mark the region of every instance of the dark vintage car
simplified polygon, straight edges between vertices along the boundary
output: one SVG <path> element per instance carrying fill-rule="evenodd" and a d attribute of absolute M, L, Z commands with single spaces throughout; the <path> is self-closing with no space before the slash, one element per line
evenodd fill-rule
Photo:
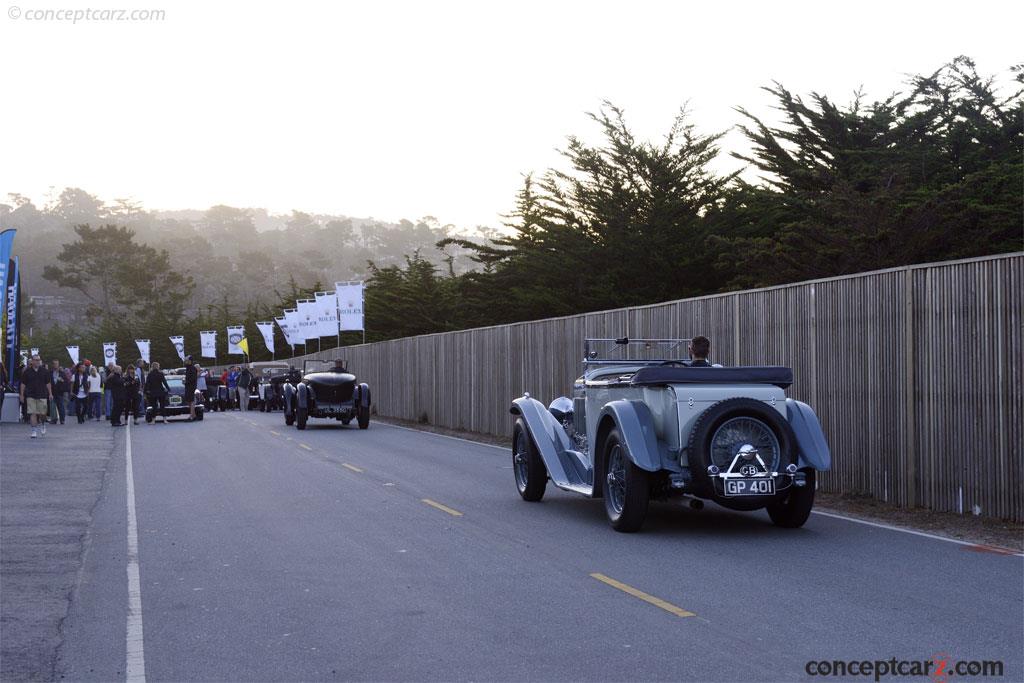
<path fill-rule="evenodd" d="M 365 429 L 369 426 L 370 414 L 370 387 L 364 383 L 358 383 L 355 375 L 349 372 L 345 361 L 339 359 L 334 361 L 306 360 L 303 365 L 302 380 L 296 384 L 283 383 L 285 419 L 286 425 L 294 425 L 301 430 L 305 429 L 308 418 L 333 418 L 347 425 L 355 418 L 360 429 Z"/>
<path fill-rule="evenodd" d="M 162 411 L 163 417 L 189 416 L 189 407 L 185 395 L 184 375 L 166 375 L 165 378 L 170 389 L 167 405 Z M 202 420 L 204 416 L 204 404 L 202 394 L 197 390 L 195 394 L 195 420 Z M 147 403 L 145 421 L 149 423 L 153 422 L 157 412 L 152 405 Z"/>

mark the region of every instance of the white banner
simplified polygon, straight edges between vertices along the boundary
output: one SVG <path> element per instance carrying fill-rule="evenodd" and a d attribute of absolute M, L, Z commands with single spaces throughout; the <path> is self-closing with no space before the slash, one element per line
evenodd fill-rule
<path fill-rule="evenodd" d="M 180 359 L 184 362 L 185 358 L 184 341 L 184 336 L 170 336 L 169 339 L 178 354 Z"/>
<path fill-rule="evenodd" d="M 274 340 L 274 335 L 273 322 L 256 322 L 257 327 L 263 337 L 267 349 L 273 354 L 275 353 Z"/>
<path fill-rule="evenodd" d="M 104 365 L 115 364 L 117 363 L 117 346 L 116 342 L 103 342 L 104 361 Z"/>
<path fill-rule="evenodd" d="M 283 314 L 287 320 L 290 340 L 291 345 L 305 345 L 305 339 L 299 329 L 299 318 L 297 309 L 284 309 Z"/>
<path fill-rule="evenodd" d="M 316 292 L 315 297 L 318 327 L 318 336 L 322 337 L 327 336 L 337 336 L 339 331 L 337 312 L 337 300 L 335 292 Z"/>
<path fill-rule="evenodd" d="M 147 364 L 151 362 L 150 357 L 150 340 L 146 339 L 136 339 L 135 342 L 138 347 L 141 359 Z"/>
<path fill-rule="evenodd" d="M 245 337 L 244 326 L 227 326 L 228 342 L 228 355 L 244 355 L 243 350 L 238 345 L 240 341 Z"/>
<path fill-rule="evenodd" d="M 339 312 L 340 331 L 357 331 L 364 330 L 363 303 L 363 282 L 337 282 L 336 287 L 336 293 Z"/>
<path fill-rule="evenodd" d="M 68 352 L 73 364 L 76 365 L 80 362 L 79 357 L 79 346 L 66 346 L 67 352 Z"/>
<path fill-rule="evenodd" d="M 39 355 L 39 348 L 33 346 L 30 350 L 30 356 L 34 356 Z"/>
<path fill-rule="evenodd" d="M 216 358 L 216 331 L 200 331 L 201 345 L 201 355 L 205 358 Z"/>
<path fill-rule="evenodd" d="M 293 348 L 294 344 L 291 334 L 287 315 L 280 317 L 275 317 L 274 319 L 280 328 L 288 345 Z"/>
<path fill-rule="evenodd" d="M 297 300 L 297 312 L 299 337 L 305 341 L 313 339 L 318 339 L 319 333 L 316 311 L 316 304 L 315 299 Z"/>

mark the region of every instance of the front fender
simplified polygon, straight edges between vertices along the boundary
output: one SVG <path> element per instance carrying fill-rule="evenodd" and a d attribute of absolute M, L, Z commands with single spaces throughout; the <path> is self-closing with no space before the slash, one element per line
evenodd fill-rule
<path fill-rule="evenodd" d="M 294 413 L 295 401 L 295 389 L 293 385 L 286 383 L 283 388 L 284 406 L 285 415 L 290 416 Z"/>
<path fill-rule="evenodd" d="M 533 440 L 552 480 L 559 486 L 566 487 L 572 484 L 558 453 L 563 453 L 570 449 L 570 442 L 563 428 L 540 401 L 527 396 L 513 400 L 510 412 L 523 418 L 530 436 Z"/>
<path fill-rule="evenodd" d="M 786 400 L 786 407 L 787 419 L 795 435 L 799 453 L 799 468 L 809 467 L 819 471 L 829 470 L 831 466 L 831 457 L 830 450 L 819 421 L 811 407 L 807 404 L 790 398 Z"/>
<path fill-rule="evenodd" d="M 309 388 L 304 384 L 299 384 L 296 390 L 296 403 L 298 408 L 308 409 L 309 400 Z"/>
<path fill-rule="evenodd" d="M 358 384 L 358 401 L 361 406 L 367 408 L 370 406 L 371 394 L 369 386 L 365 383 Z"/>
<path fill-rule="evenodd" d="M 621 434 L 627 455 L 634 464 L 644 470 L 654 472 L 661 470 L 662 466 L 652 414 L 646 404 L 641 401 L 621 399 L 606 403 L 601 411 L 598 423 L 607 417 L 611 418 Z M 595 444 L 594 449 L 602 448 L 602 444 Z"/>

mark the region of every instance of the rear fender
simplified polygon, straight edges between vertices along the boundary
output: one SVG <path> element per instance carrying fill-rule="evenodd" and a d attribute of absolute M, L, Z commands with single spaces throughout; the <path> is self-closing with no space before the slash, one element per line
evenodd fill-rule
<path fill-rule="evenodd" d="M 795 436 L 799 454 L 798 467 L 803 468 L 808 467 L 820 471 L 830 470 L 831 464 L 831 457 L 830 450 L 819 421 L 813 410 L 808 404 L 792 399 L 786 399 L 786 416 Z"/>
<path fill-rule="evenodd" d="M 570 449 L 570 442 L 564 429 L 541 402 L 527 395 L 513 400 L 510 412 L 523 418 L 530 436 L 546 466 L 549 475 L 556 485 L 564 488 L 570 486 L 570 479 L 558 454 Z"/>
<path fill-rule="evenodd" d="M 646 471 L 655 472 L 661 470 L 662 467 L 652 413 L 644 402 L 621 399 L 606 403 L 600 412 L 599 424 L 606 418 L 610 418 L 618 429 L 623 440 L 627 455 L 636 466 Z M 593 450 L 603 449 L 603 443 L 594 443 Z"/>

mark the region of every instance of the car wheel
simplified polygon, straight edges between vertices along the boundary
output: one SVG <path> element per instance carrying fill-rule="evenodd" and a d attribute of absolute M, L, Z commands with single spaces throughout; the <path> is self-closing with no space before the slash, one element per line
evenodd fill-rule
<path fill-rule="evenodd" d="M 785 528 L 799 528 L 807 521 L 813 507 L 815 491 L 815 470 L 808 468 L 802 470 L 805 474 L 805 485 L 801 487 L 791 486 L 787 495 L 781 499 L 767 506 L 767 512 L 775 525 Z"/>
<path fill-rule="evenodd" d="M 524 500 L 532 502 L 541 501 L 545 491 L 548 475 L 545 465 L 529 433 L 523 418 L 519 417 L 515 422 L 513 437 L 513 469 L 518 492 Z"/>
<path fill-rule="evenodd" d="M 296 411 L 295 421 L 297 429 L 301 430 L 305 430 L 308 417 L 308 413 L 306 408 L 298 407 Z"/>
<path fill-rule="evenodd" d="M 369 406 L 359 406 L 357 410 L 357 421 L 359 429 L 367 429 L 370 422 L 370 411 Z"/>
<path fill-rule="evenodd" d="M 294 422 L 294 416 L 293 414 L 285 413 L 285 420 L 286 426 L 292 426 Z"/>
<path fill-rule="evenodd" d="M 154 415 L 152 413 L 148 412 L 145 416 L 145 422 L 148 423 L 152 423 L 154 419 Z"/>
<path fill-rule="evenodd" d="M 650 473 L 636 466 L 627 455 L 618 429 L 612 429 L 607 437 L 604 446 L 606 469 L 603 481 L 605 509 L 611 526 L 618 532 L 635 532 L 641 528 L 647 512 L 650 495 Z"/>
<path fill-rule="evenodd" d="M 343 418 L 339 418 L 343 425 L 346 426 L 350 424 L 353 418 L 349 417 L 341 417 Z"/>

